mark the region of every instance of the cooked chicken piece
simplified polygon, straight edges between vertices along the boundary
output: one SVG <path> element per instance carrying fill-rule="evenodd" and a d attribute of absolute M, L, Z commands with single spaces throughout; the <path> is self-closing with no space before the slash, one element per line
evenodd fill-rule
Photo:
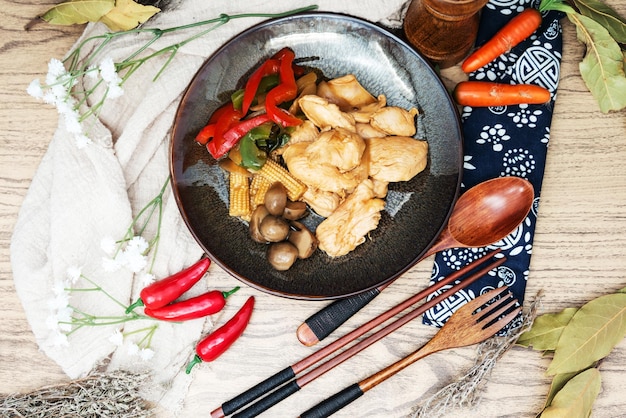
<path fill-rule="evenodd" d="M 319 135 L 319 131 L 317 127 L 309 120 L 305 120 L 302 124 L 298 125 L 290 135 L 290 138 L 287 144 L 272 151 L 272 156 L 279 156 L 283 154 L 289 146 L 300 143 L 311 143 L 315 141 Z"/>
<path fill-rule="evenodd" d="M 378 97 L 378 101 L 363 106 L 357 109 L 347 112 L 354 118 L 357 123 L 369 123 L 373 115 L 378 111 L 386 106 L 386 98 L 383 94 Z"/>
<path fill-rule="evenodd" d="M 325 191 L 337 193 L 342 197 L 349 193 L 351 193 L 360 182 L 368 177 L 368 166 L 360 166 L 348 172 L 342 173 L 337 167 L 326 164 L 317 164 L 312 162 L 306 150 L 309 145 L 308 143 L 298 143 L 288 147 L 283 154 L 283 158 L 291 174 L 309 187 Z"/>
<path fill-rule="evenodd" d="M 415 117 L 418 113 L 417 109 L 413 108 L 408 111 L 399 107 L 391 106 L 387 106 L 375 112 L 371 117 L 370 122 L 372 126 L 387 133 L 388 135 L 407 136 L 413 136 L 416 132 Z"/>
<path fill-rule="evenodd" d="M 302 124 L 298 125 L 290 135 L 290 138 L 288 144 L 289 145 L 297 143 L 304 142 L 310 143 L 315 141 L 319 135 L 319 130 L 310 120 L 305 120 Z"/>
<path fill-rule="evenodd" d="M 325 99 L 316 95 L 305 95 L 298 100 L 301 109 L 307 118 L 313 122 L 318 127 L 323 130 L 327 130 L 333 128 L 340 127 L 355 131 L 355 119 L 350 115 L 341 111 L 337 105 L 329 102 Z"/>
<path fill-rule="evenodd" d="M 356 133 L 360 135 L 363 139 L 378 137 L 380 138 L 388 136 L 388 134 L 382 131 L 375 128 L 369 123 L 358 123 L 357 121 L 356 125 Z"/>
<path fill-rule="evenodd" d="M 428 146 L 427 142 L 408 137 L 398 136 L 391 136 L 384 138 L 372 138 L 366 139 L 367 146 L 366 151 L 369 157 L 369 176 L 374 179 L 381 181 L 390 182 L 407 181 L 423 170 L 427 165 Z"/>
<path fill-rule="evenodd" d="M 375 179 L 376 178 L 371 178 L 371 179 L 373 183 L 373 188 L 375 197 L 381 198 L 385 198 L 387 196 L 388 190 L 388 182 Z"/>
<path fill-rule="evenodd" d="M 307 147 L 306 152 L 313 164 L 327 164 L 336 167 L 342 172 L 346 172 L 355 169 L 360 163 L 366 145 L 362 137 L 355 133 L 343 128 L 337 128 L 329 131 L 323 132 L 318 136 L 318 138 Z"/>
<path fill-rule="evenodd" d="M 297 98 L 293 102 L 289 109 L 289 112 L 295 115 L 299 112 L 300 108 L 298 102 L 300 98 L 306 95 L 316 94 L 317 88 L 317 74 L 312 71 L 295 80 L 298 88 Z"/>
<path fill-rule="evenodd" d="M 336 78 L 326 82 L 321 82 L 318 86 L 317 91 L 317 95 L 326 99 L 330 102 L 338 105 L 342 111 L 347 112 L 360 108 L 363 106 L 376 102 L 376 98 L 369 93 L 358 81 L 354 75 L 349 74 L 342 77 Z"/>
<path fill-rule="evenodd" d="M 339 195 L 335 193 L 315 189 L 308 187 L 301 199 L 308 204 L 312 210 L 322 217 L 327 217 L 331 215 L 335 209 L 339 206 L 341 199 Z"/>
<path fill-rule="evenodd" d="M 385 204 L 384 200 L 375 198 L 372 181 L 368 179 L 359 184 L 353 193 L 348 196 L 334 212 L 317 227 L 316 234 L 319 241 L 319 247 L 333 258 L 347 254 L 365 241 L 365 236 L 377 227 Z"/>

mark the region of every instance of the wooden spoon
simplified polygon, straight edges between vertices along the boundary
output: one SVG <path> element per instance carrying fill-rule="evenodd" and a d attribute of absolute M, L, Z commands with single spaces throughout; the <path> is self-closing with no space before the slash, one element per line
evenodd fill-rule
<path fill-rule="evenodd" d="M 500 241 L 516 229 L 529 213 L 534 199 L 534 189 L 531 183 L 519 177 L 500 177 L 482 182 L 463 193 L 458 199 L 448 220 L 448 224 L 430 248 L 418 259 L 417 263 L 435 253 L 446 249 L 455 248 L 483 247 Z M 298 327 L 297 336 L 302 345 L 312 346 L 322 340 L 377 296 L 391 281 L 374 289 L 333 302 L 310 317 Z"/>

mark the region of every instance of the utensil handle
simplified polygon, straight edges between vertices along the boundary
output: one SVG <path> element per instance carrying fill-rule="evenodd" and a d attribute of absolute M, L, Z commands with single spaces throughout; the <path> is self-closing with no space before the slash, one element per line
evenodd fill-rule
<path fill-rule="evenodd" d="M 327 417 L 333 414 L 357 399 L 364 394 L 358 383 L 349 386 L 334 395 L 323 401 L 301 414 L 299 418 L 320 418 Z"/>
<path fill-rule="evenodd" d="M 325 338 L 376 297 L 384 287 L 379 287 L 359 294 L 334 301 L 311 316 L 307 319 L 298 327 L 297 334 L 298 340 L 303 344 L 307 346 L 311 346 L 316 344 Z"/>
<path fill-rule="evenodd" d="M 255 417 L 296 392 L 300 390 L 300 387 L 295 380 L 294 380 L 281 387 L 247 408 L 238 413 L 233 415 L 233 418 L 250 418 Z"/>
<path fill-rule="evenodd" d="M 290 366 L 273 375 L 232 399 L 223 403 L 221 407 L 221 414 L 214 414 L 217 410 L 211 413 L 212 416 L 225 416 L 230 415 L 247 404 L 262 396 L 286 382 L 294 378 L 295 374 L 291 366 Z"/>

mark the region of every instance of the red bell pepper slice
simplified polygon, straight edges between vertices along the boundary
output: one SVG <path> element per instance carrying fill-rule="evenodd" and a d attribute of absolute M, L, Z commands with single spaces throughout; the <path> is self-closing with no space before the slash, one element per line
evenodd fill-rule
<path fill-rule="evenodd" d="M 216 160 L 226 154 L 234 144 L 230 145 L 224 141 L 224 134 L 230 129 L 238 123 L 243 115 L 242 112 L 234 108 L 230 101 L 221 115 L 220 115 L 215 124 L 215 129 L 213 139 L 207 143 L 207 150 Z"/>
<path fill-rule="evenodd" d="M 202 145 L 206 145 L 210 139 L 215 136 L 215 132 L 216 124 L 219 118 L 226 113 L 230 112 L 230 108 L 229 103 L 226 103 L 213 112 L 213 114 L 211 115 L 207 124 L 197 135 L 195 139 L 198 143 Z"/>
<path fill-rule="evenodd" d="M 195 139 L 198 143 L 202 145 L 206 145 L 210 139 L 214 137 L 216 124 L 214 123 L 212 124 L 206 125 L 197 135 Z"/>
<path fill-rule="evenodd" d="M 292 66 L 295 55 L 293 51 L 289 49 L 284 49 L 280 51 L 280 66 L 279 70 L 280 84 L 268 92 L 266 98 L 265 105 L 267 113 L 274 122 L 284 127 L 289 126 L 296 126 L 302 123 L 302 120 L 296 117 L 285 110 L 278 107 L 278 105 L 284 102 L 295 99 L 297 92 L 297 85 L 295 79 L 294 71 Z"/>
<path fill-rule="evenodd" d="M 266 114 L 261 114 L 261 115 L 248 119 L 244 120 L 237 124 L 233 126 L 227 131 L 223 134 L 224 146 L 228 146 L 229 150 L 237 144 L 242 137 L 250 131 L 250 130 L 263 124 L 271 121 L 270 115 Z"/>
<path fill-rule="evenodd" d="M 263 77 L 273 74 L 278 74 L 280 63 L 278 59 L 271 58 L 266 61 L 251 75 L 246 84 L 244 91 L 244 95 L 242 105 L 242 113 L 245 115 L 248 111 L 257 93 L 259 85 Z"/>

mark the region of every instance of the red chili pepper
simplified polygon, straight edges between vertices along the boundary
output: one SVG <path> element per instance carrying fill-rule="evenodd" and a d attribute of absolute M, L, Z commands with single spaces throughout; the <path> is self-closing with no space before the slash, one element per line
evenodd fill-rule
<path fill-rule="evenodd" d="M 195 365 L 204 361 L 209 362 L 215 360 L 221 355 L 241 336 L 248 324 L 253 310 L 255 298 L 251 296 L 242 307 L 229 321 L 198 343 L 196 350 L 196 354 L 193 359 L 188 365 L 185 372 L 189 374 Z"/>
<path fill-rule="evenodd" d="M 287 111 L 278 107 L 278 105 L 284 102 L 295 99 L 297 92 L 297 85 L 295 79 L 294 71 L 292 66 L 295 55 L 291 49 L 284 49 L 279 52 L 281 52 L 279 73 L 280 80 L 280 84 L 268 92 L 266 96 L 265 103 L 266 112 L 274 122 L 284 127 L 291 126 L 296 126 L 302 123 L 302 120 L 296 117 Z"/>
<path fill-rule="evenodd" d="M 266 76 L 278 73 L 280 63 L 278 59 L 272 58 L 264 62 L 250 77 L 246 83 L 244 91 L 244 96 L 242 104 L 242 113 L 245 115 L 248 111 L 256 95 L 262 79 Z"/>
<path fill-rule="evenodd" d="M 126 309 L 127 314 L 134 310 L 137 306 L 145 306 L 151 309 L 155 309 L 160 308 L 172 302 L 188 290 L 204 276 L 211 263 L 210 259 L 203 258 L 191 266 L 169 277 L 154 283 L 144 288 L 140 293 L 140 298 Z"/>
<path fill-rule="evenodd" d="M 160 308 L 153 309 L 147 308 L 143 310 L 145 314 L 153 318 L 168 321 L 181 321 L 200 318 L 217 313 L 225 306 L 227 297 L 239 290 L 239 286 L 235 288 L 227 292 L 222 292 L 214 290 L 186 300 L 170 304 Z"/>
<path fill-rule="evenodd" d="M 239 122 L 243 115 L 241 111 L 234 108 L 231 102 L 229 102 L 222 114 L 219 117 L 216 122 L 215 130 L 213 139 L 207 143 L 207 148 L 211 155 L 216 159 L 220 158 L 228 152 L 233 145 L 228 146 L 224 141 L 223 134 Z"/>

